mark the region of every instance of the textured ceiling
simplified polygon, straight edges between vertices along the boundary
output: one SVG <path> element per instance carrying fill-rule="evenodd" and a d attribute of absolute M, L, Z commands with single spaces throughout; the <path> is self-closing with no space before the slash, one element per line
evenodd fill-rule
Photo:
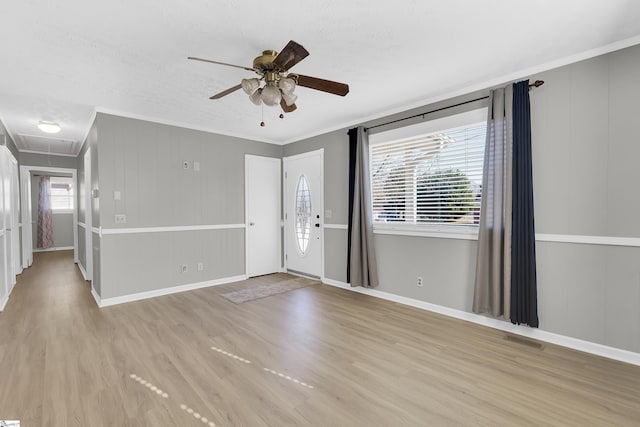
<path fill-rule="evenodd" d="M 265 1 L 208 0 L 66 1 L 24 0 L 4 4 L 0 28 L 0 116 L 22 150 L 42 151 L 45 145 L 50 152 L 76 153 L 96 110 L 280 144 L 290 142 L 425 103 L 433 99 L 518 77 L 545 64 L 558 64 L 616 46 L 623 47 L 640 42 L 640 2 L 619 0 L 585 2 L 580 0 L 496 1 L 453 0 L 447 1 Z M 253 76 L 249 71 L 187 60 L 188 55 L 248 66 L 263 49 L 280 50 L 291 38 L 303 45 L 312 55 L 293 68 L 294 72 L 348 83 L 352 91 L 344 98 L 303 88 L 296 89 L 298 110 L 279 120 L 279 109 L 264 107 L 265 128 L 259 126 L 263 113 L 241 90 L 214 102 L 207 97 L 239 83 L 241 78 Z M 56 121 L 64 127 L 57 140 L 43 141 L 35 125 L 42 119 Z"/>

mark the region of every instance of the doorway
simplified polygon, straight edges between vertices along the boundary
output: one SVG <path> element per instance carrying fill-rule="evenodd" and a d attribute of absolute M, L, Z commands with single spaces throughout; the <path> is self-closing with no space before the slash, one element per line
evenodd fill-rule
<path fill-rule="evenodd" d="M 69 230 L 70 238 L 68 249 L 73 249 L 74 253 L 74 262 L 78 264 L 78 253 L 77 210 L 78 205 L 77 200 L 77 169 L 67 168 L 48 167 L 20 165 L 21 189 L 21 197 L 22 207 L 21 211 L 22 225 L 22 247 L 23 255 L 22 260 L 24 269 L 32 265 L 34 248 L 34 208 L 37 213 L 37 207 L 32 199 L 35 196 L 32 191 L 32 176 L 38 174 L 52 176 L 71 177 L 70 181 L 73 189 L 73 191 L 69 193 L 68 210 L 70 216 L 71 230 Z M 67 249 L 66 246 L 61 249 Z"/>
<path fill-rule="evenodd" d="M 324 192 L 323 172 L 324 168 L 324 150 L 318 150 L 298 155 L 284 158 L 284 167 L 285 255 L 285 264 L 287 271 L 319 279 L 324 277 L 324 238 L 323 234 Z"/>

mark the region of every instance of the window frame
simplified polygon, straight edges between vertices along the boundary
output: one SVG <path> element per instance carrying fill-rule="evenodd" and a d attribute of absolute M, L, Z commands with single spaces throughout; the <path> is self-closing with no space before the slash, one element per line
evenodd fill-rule
<path fill-rule="evenodd" d="M 487 121 L 487 109 L 486 104 L 473 109 L 424 122 L 370 135 L 369 156 L 370 164 L 372 160 L 372 149 L 377 145 L 405 139 L 418 137 L 464 126 L 468 126 Z M 384 223 L 373 221 L 373 234 L 414 236 L 468 240 L 477 240 L 479 231 L 479 224 L 472 224 L 459 225 L 436 223 L 418 223 L 388 222 Z M 370 207 L 373 211 L 373 194 Z M 374 185 L 371 175 L 369 185 Z"/>
<path fill-rule="evenodd" d="M 66 181 L 68 180 L 70 184 L 70 190 L 68 196 L 70 203 L 72 207 L 68 208 L 55 208 L 51 200 L 51 210 L 53 215 L 60 214 L 72 214 L 75 210 L 75 200 L 76 202 L 75 193 L 75 187 L 74 182 L 72 177 L 62 176 L 63 177 L 55 176 L 51 176 L 49 184 L 50 188 L 50 197 L 52 197 L 53 185 L 56 181 L 62 180 Z"/>

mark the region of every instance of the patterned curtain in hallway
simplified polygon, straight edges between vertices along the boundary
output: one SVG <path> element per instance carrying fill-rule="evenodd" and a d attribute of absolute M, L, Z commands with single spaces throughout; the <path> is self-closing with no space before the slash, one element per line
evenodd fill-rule
<path fill-rule="evenodd" d="M 36 248 L 49 248 L 54 246 L 53 237 L 52 211 L 51 207 L 50 186 L 50 176 L 41 176 L 39 183 L 38 213 L 37 228 L 37 235 Z"/>

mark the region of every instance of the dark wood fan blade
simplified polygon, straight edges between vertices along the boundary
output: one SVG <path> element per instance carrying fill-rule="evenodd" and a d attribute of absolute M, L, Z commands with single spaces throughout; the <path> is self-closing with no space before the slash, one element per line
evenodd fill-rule
<path fill-rule="evenodd" d="M 298 107 L 294 104 L 293 104 L 290 106 L 288 106 L 284 100 L 285 99 L 281 99 L 280 103 L 281 107 L 285 113 L 287 113 L 295 111 L 297 108 Z"/>
<path fill-rule="evenodd" d="M 286 71 L 301 61 L 309 55 L 309 53 L 304 47 L 297 43 L 291 40 L 276 57 L 273 62 L 276 65 L 283 71 Z"/>
<path fill-rule="evenodd" d="M 341 96 L 345 96 L 349 91 L 349 86 L 346 84 L 322 79 L 303 75 L 297 75 L 297 85 L 321 91 L 330 93 Z"/>
<path fill-rule="evenodd" d="M 219 99 L 223 97 L 236 91 L 241 88 L 241 85 L 239 84 L 237 85 L 232 87 L 226 90 L 214 95 L 209 98 L 211 99 Z"/>
<path fill-rule="evenodd" d="M 211 60 L 195 57 L 188 57 L 188 59 L 193 60 L 211 63 L 215 64 L 228 66 L 242 69 L 250 71 L 258 71 L 254 69 L 254 68 L 236 65 Z"/>

